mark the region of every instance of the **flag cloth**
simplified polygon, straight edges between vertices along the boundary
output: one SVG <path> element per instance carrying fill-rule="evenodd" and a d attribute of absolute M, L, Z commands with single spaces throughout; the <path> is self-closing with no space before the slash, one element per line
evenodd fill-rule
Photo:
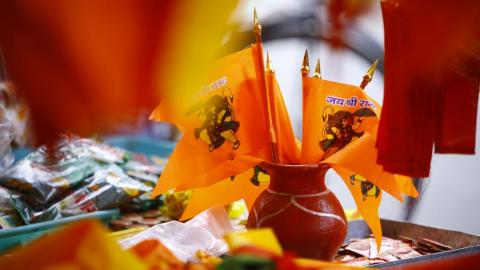
<path fill-rule="evenodd" d="M 429 176 L 433 147 L 436 153 L 474 154 L 475 150 L 476 127 L 480 76 L 480 31 L 478 25 L 478 19 L 480 15 L 480 6 L 478 2 L 466 0 L 447 0 L 443 1 L 427 0 L 421 1 L 409 0 L 381 1 L 384 22 L 385 44 L 385 84 L 382 117 L 379 126 L 377 145 L 379 150 L 378 161 L 386 171 L 420 178 Z"/>
<path fill-rule="evenodd" d="M 356 174 L 352 171 L 334 164 L 332 167 L 342 179 L 354 198 L 355 202 L 360 213 L 371 230 L 377 244 L 377 248 L 381 247 L 382 231 L 378 210 L 381 200 L 382 193 L 380 188 L 362 176 Z"/>
<path fill-rule="evenodd" d="M 216 205 L 225 205 L 243 198 L 249 210 L 258 196 L 268 186 L 269 176 L 263 173 L 255 172 L 258 168 L 252 168 L 263 160 L 249 157 L 244 158 L 250 158 L 251 162 L 246 161 L 234 164 L 228 161 L 219 166 L 200 177 L 192 175 L 192 179 L 197 179 L 195 183 L 202 183 L 205 187 L 194 189 L 182 219 L 188 219 L 205 210 Z M 279 162 L 285 164 L 298 164 L 299 160 L 300 148 L 296 143 L 295 138 L 286 106 L 274 72 L 266 71 L 266 82 L 269 92 L 273 94 L 270 103 L 272 108 L 271 112 L 273 116 L 273 123 L 277 136 L 276 140 Z M 223 176 L 232 176 L 239 171 L 246 171 L 232 178 L 228 178 L 216 183 L 212 184 L 211 179 L 218 179 Z M 182 190 L 188 188 L 192 188 L 191 184 L 183 185 L 178 184 L 176 190 Z M 204 163 L 210 161 L 203 159 Z M 241 166 L 235 169 L 235 165 Z"/>
<path fill-rule="evenodd" d="M 252 168 L 238 175 L 232 179 L 228 178 L 207 187 L 199 188 L 193 190 L 187 206 L 182 216 L 181 220 L 189 219 L 202 212 L 203 211 L 216 205 L 226 205 L 235 201 L 242 199 L 246 202 L 247 209 L 251 209 L 254 202 L 261 192 L 268 187 L 269 175 L 262 175 L 263 178 L 258 185 L 254 185 L 251 181 L 254 174 L 254 169 Z"/>
<path fill-rule="evenodd" d="M 375 141 L 381 110 L 381 106 L 373 99 L 366 94 L 364 90 L 359 87 L 320 79 L 312 77 L 302 77 L 304 99 L 302 148 L 300 160 L 301 164 L 322 163 L 329 164 L 341 177 L 354 198 L 360 213 L 372 231 L 378 244 L 380 244 L 382 234 L 378 211 L 381 200 L 382 190 L 386 191 L 398 200 L 402 201 L 402 194 L 415 195 L 414 189 L 410 179 L 405 177 L 397 177 L 390 173 L 385 172 L 381 166 L 377 164 L 377 150 L 375 146 Z"/>
<path fill-rule="evenodd" d="M 300 147 L 297 145 L 295 136 L 293 130 L 288 112 L 286 108 L 285 102 L 274 72 L 270 71 L 266 71 L 266 83 L 270 93 L 274 96 L 271 99 L 270 105 L 274 128 L 276 132 L 276 141 L 279 163 L 284 164 L 299 164 L 300 151 Z"/>
<path fill-rule="evenodd" d="M 181 95 L 172 95 L 164 99 L 151 115 L 151 119 L 170 122 L 176 124 L 183 132 L 183 136 L 170 158 L 152 195 L 156 196 L 172 188 L 196 188 L 209 185 L 219 181 L 241 173 L 264 160 L 270 160 L 266 101 L 266 93 L 258 78 L 262 75 L 263 64 L 258 59 L 258 50 L 262 47 L 255 44 L 241 51 L 225 57 L 215 63 L 207 80 L 208 84 L 203 86 L 196 95 L 189 96 Z"/>
<path fill-rule="evenodd" d="M 359 87 L 310 77 L 303 77 L 302 80 L 304 101 L 303 102 L 303 123 L 302 148 L 300 162 L 302 164 L 311 164 L 318 163 L 344 147 L 349 143 L 359 138 L 366 132 L 373 132 L 378 121 L 381 109 L 378 103 L 371 98 Z"/>

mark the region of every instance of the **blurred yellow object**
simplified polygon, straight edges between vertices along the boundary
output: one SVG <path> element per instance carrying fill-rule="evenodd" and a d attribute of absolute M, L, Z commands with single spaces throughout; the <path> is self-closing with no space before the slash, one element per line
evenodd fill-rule
<path fill-rule="evenodd" d="M 236 219 L 241 217 L 247 210 L 245 203 L 243 200 L 239 200 L 232 203 L 227 206 L 228 217 L 232 219 Z"/>
<path fill-rule="evenodd" d="M 143 263 L 132 253 L 128 251 L 123 251 L 117 243 L 112 238 L 108 236 L 107 231 L 99 222 L 90 220 L 75 223 L 37 240 L 26 246 L 13 251 L 11 256 L 0 257 L 0 269 L 16 270 L 29 269 L 57 269 L 108 270 L 124 269 L 135 270 L 149 269 L 144 263 Z"/>
<path fill-rule="evenodd" d="M 169 190 L 164 194 L 165 198 L 165 205 L 160 207 L 162 214 L 178 220 L 182 215 L 187 205 L 193 191 L 188 190 L 183 192 L 174 192 L 174 190 Z"/>
<path fill-rule="evenodd" d="M 272 229 L 268 228 L 267 229 L 249 230 L 245 232 L 229 233 L 224 237 L 231 251 L 240 247 L 245 246 L 253 246 L 261 248 L 269 251 L 276 255 L 282 255 L 283 251 L 281 246 L 276 237 Z"/>
<path fill-rule="evenodd" d="M 347 221 L 359 220 L 362 219 L 361 215 L 358 209 L 356 208 L 354 209 L 349 209 L 345 210 L 345 214 L 347 219 Z"/>

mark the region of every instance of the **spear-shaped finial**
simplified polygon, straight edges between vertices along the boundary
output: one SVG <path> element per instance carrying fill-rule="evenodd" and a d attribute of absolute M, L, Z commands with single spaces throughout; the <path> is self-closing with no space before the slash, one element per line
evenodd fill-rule
<path fill-rule="evenodd" d="M 375 61 L 363 77 L 363 81 L 361 83 L 360 88 L 365 89 L 365 88 L 372 79 L 377 66 L 379 61 L 377 58 Z"/>
<path fill-rule="evenodd" d="M 321 75 L 321 71 L 320 60 L 318 57 L 315 69 L 313 76 L 313 77 L 321 79 L 322 78 Z"/>
<path fill-rule="evenodd" d="M 302 64 L 301 69 L 302 76 L 307 76 L 309 72 L 310 68 L 309 67 L 309 63 L 308 50 L 306 50 L 304 56 Z"/>
<path fill-rule="evenodd" d="M 273 73 L 274 71 L 273 66 L 272 68 L 271 60 L 269 56 L 269 52 L 267 50 L 266 63 L 266 71 L 269 72 Z"/>
<path fill-rule="evenodd" d="M 260 24 L 256 10 L 256 8 L 254 8 L 254 21 L 253 32 L 255 35 L 257 43 L 261 43 L 261 38 L 262 28 Z"/>

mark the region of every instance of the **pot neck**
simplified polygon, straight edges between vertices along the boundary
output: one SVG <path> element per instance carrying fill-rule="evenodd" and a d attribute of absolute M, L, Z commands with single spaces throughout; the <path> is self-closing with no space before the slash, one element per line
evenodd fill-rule
<path fill-rule="evenodd" d="M 324 164 L 306 165 L 285 165 L 279 164 L 263 163 L 262 167 L 266 169 L 270 176 L 270 184 L 268 188 L 276 192 L 285 193 L 296 195 L 312 194 L 326 191 L 327 190 L 324 179 L 329 166 Z"/>

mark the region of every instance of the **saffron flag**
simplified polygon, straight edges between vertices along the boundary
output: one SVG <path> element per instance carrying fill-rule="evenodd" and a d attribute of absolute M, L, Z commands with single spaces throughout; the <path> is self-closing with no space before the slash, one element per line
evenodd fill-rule
<path fill-rule="evenodd" d="M 300 162 L 303 164 L 311 164 L 318 163 L 343 148 L 351 142 L 359 138 L 366 132 L 372 132 L 377 124 L 381 109 L 378 103 L 368 96 L 360 87 L 324 80 L 317 78 L 303 77 L 302 81 L 304 97 L 302 147 Z"/>
<path fill-rule="evenodd" d="M 380 116 L 381 106 L 359 87 L 315 78 L 303 77 L 304 106 L 302 148 L 300 162 L 304 164 L 315 163 L 325 163 L 330 165 L 341 177 L 354 198 L 360 213 L 371 229 L 379 245 L 382 234 L 378 211 L 381 200 L 382 189 L 398 199 L 402 201 L 402 193 L 414 196 L 416 192 L 412 190 L 411 179 L 398 177 L 390 173 L 385 172 L 381 166 L 377 164 L 377 150 L 375 146 L 375 138 Z"/>
<path fill-rule="evenodd" d="M 101 270 L 128 269 L 135 270 L 145 270 L 150 269 L 145 263 L 133 253 L 129 251 L 124 251 L 113 238 L 108 235 L 108 231 L 100 222 L 92 220 L 79 221 L 41 237 L 24 247 L 19 247 L 13 252 L 7 256 L 0 257 L 0 269 L 18 270 L 29 269 L 78 269 Z"/>
<path fill-rule="evenodd" d="M 259 182 L 255 184 L 253 183 L 252 179 L 259 179 L 254 177 L 256 169 L 252 168 L 235 177 L 225 179 L 210 186 L 199 188 L 193 190 L 187 206 L 180 220 L 184 220 L 192 218 L 203 211 L 217 205 L 226 205 L 235 201 L 242 199 L 246 202 L 247 209 L 251 209 L 254 202 L 261 192 L 268 187 L 269 177 L 267 174 L 261 174 Z"/>
<path fill-rule="evenodd" d="M 151 119 L 170 122 L 178 126 L 183 132 L 183 136 L 170 158 L 165 169 L 158 182 L 153 195 L 156 196 L 172 188 L 183 189 L 197 188 L 210 185 L 216 182 L 244 172 L 264 160 L 270 161 L 266 100 L 266 94 L 263 88 L 261 80 L 263 65 L 258 58 L 258 51 L 262 47 L 255 44 L 241 51 L 225 57 L 215 63 L 205 85 L 194 96 L 169 96 L 152 112 Z"/>
<path fill-rule="evenodd" d="M 271 113 L 272 115 L 274 128 L 276 132 L 276 141 L 278 160 L 280 164 L 299 164 L 300 152 L 300 147 L 296 143 L 296 139 L 292 127 L 289 115 L 278 83 L 274 71 L 266 71 L 266 83 L 269 90 L 273 97 L 270 100 Z"/>
<path fill-rule="evenodd" d="M 381 244 L 382 233 L 382 229 L 378 212 L 379 206 L 380 206 L 382 193 L 379 187 L 375 185 L 367 179 L 359 175 L 348 169 L 335 165 L 331 166 L 342 179 L 352 195 L 359 211 L 365 221 L 371 230 L 376 240 L 377 246 L 379 248 Z"/>
<path fill-rule="evenodd" d="M 60 0 L 43 1 L 0 1 L 0 37 L 8 78 L 15 83 L 19 92 L 24 98 L 30 110 L 37 144 L 44 144 L 56 138 L 58 134 L 69 130 L 84 137 L 99 133 L 117 132 L 127 126 L 135 126 L 146 111 L 151 111 L 167 92 L 189 92 L 192 86 L 197 86 L 203 76 L 204 67 L 218 56 L 222 39 L 231 26 L 227 22 L 239 1 L 115 1 L 114 5 L 106 1 Z M 184 65 L 188 62 L 196 65 Z"/>

